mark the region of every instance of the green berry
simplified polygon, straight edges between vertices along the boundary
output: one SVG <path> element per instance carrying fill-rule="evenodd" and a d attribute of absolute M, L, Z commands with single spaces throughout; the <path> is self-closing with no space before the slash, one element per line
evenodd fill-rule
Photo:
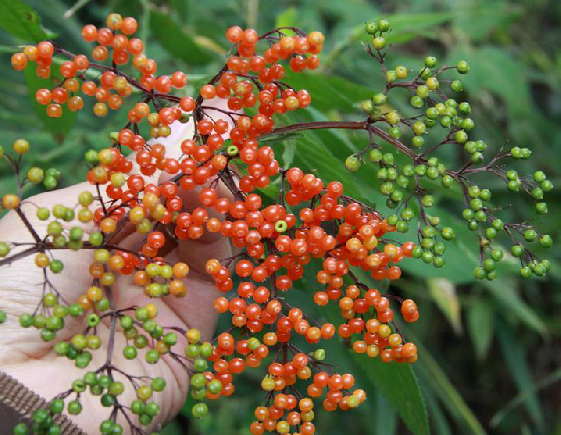
<path fill-rule="evenodd" d="M 227 152 L 228 156 L 233 157 L 237 156 L 239 152 L 239 148 L 238 147 L 234 145 L 231 145 L 227 147 Z"/>
<path fill-rule="evenodd" d="M 427 194 L 422 197 L 422 203 L 424 207 L 432 207 L 434 204 L 435 200 L 433 196 Z"/>
<path fill-rule="evenodd" d="M 378 30 L 381 32 L 387 32 L 390 28 L 390 24 L 388 20 L 384 19 L 380 19 L 377 24 Z"/>
<path fill-rule="evenodd" d="M 386 95 L 382 93 L 378 93 L 372 97 L 372 100 L 373 104 L 378 106 L 386 103 L 387 97 Z"/>
<path fill-rule="evenodd" d="M 436 58 L 432 56 L 429 56 L 425 58 L 425 66 L 428 68 L 432 68 L 436 66 L 437 60 Z"/>
<path fill-rule="evenodd" d="M 205 416 L 208 412 L 208 408 L 206 404 L 204 403 L 198 403 L 194 405 L 192 409 L 192 413 L 195 418 L 201 418 Z"/>
<path fill-rule="evenodd" d="M 82 406 L 80 402 L 77 400 L 73 400 L 68 403 L 67 407 L 68 413 L 72 415 L 76 415 L 80 414 L 82 410 Z"/>
<path fill-rule="evenodd" d="M 149 364 L 155 364 L 159 361 L 160 357 L 160 355 L 155 349 L 151 349 L 146 353 L 145 358 L 146 362 Z"/>
<path fill-rule="evenodd" d="M 468 63 L 466 61 L 462 60 L 457 63 L 457 69 L 460 74 L 466 74 L 468 73 L 470 68 Z"/>
<path fill-rule="evenodd" d="M 130 346 L 125 346 L 123 349 L 123 353 L 124 357 L 128 360 L 132 360 L 136 358 L 137 356 L 137 352 L 136 347 L 128 345 Z"/>
<path fill-rule="evenodd" d="M 449 227 L 446 227 L 442 229 L 442 237 L 446 240 L 452 240 L 454 237 L 455 236 L 454 231 L 453 229 Z"/>
<path fill-rule="evenodd" d="M 387 40 L 383 37 L 379 36 L 378 37 L 374 37 L 373 41 L 373 45 L 374 49 L 378 50 L 382 50 L 386 45 Z"/>
<path fill-rule="evenodd" d="M 519 245 L 515 245 L 511 247 L 511 253 L 513 256 L 518 258 L 522 256 L 524 252 L 524 250 L 523 246 Z"/>
<path fill-rule="evenodd" d="M 215 379 L 211 381 L 210 381 L 207 386 L 209 392 L 213 394 L 217 394 L 221 392 L 222 386 L 221 382 L 219 380 Z"/>
<path fill-rule="evenodd" d="M 422 98 L 419 96 L 413 96 L 410 101 L 411 106 L 416 108 L 420 108 L 424 106 L 424 102 Z"/>
<path fill-rule="evenodd" d="M 540 239 L 540 245 L 545 248 L 548 248 L 552 246 L 553 242 L 553 240 L 550 235 L 543 235 Z"/>
<path fill-rule="evenodd" d="M 27 425 L 24 423 L 19 423 L 14 426 L 13 433 L 15 435 L 27 435 L 29 434 L 29 430 Z"/>
<path fill-rule="evenodd" d="M 476 267 L 474 270 L 474 274 L 475 278 L 480 280 L 485 278 L 487 274 L 486 273 L 484 268 L 482 267 Z"/>
<path fill-rule="evenodd" d="M 538 214 L 543 215 L 548 213 L 548 210 L 547 203 L 543 202 L 539 202 L 538 204 L 537 202 L 535 207 Z"/>
<path fill-rule="evenodd" d="M 433 261 L 433 266 L 437 268 L 441 268 L 445 266 L 445 261 L 443 257 L 439 256 L 437 257 L 435 257 Z"/>
<path fill-rule="evenodd" d="M 365 29 L 368 34 L 373 35 L 378 31 L 377 26 L 375 22 L 368 22 L 370 23 L 365 23 Z"/>
<path fill-rule="evenodd" d="M 454 80 L 451 84 L 451 89 L 456 92 L 462 92 L 463 90 L 463 83 L 459 80 Z"/>
<path fill-rule="evenodd" d="M 359 159 L 354 156 L 350 156 L 346 159 L 345 164 L 346 168 L 351 171 L 355 172 L 356 171 L 360 168 L 361 164 Z"/>
<path fill-rule="evenodd" d="M 166 382 L 163 378 L 159 377 L 157 377 L 152 380 L 151 385 L 152 389 L 157 392 L 160 392 L 164 390 L 166 386 Z"/>
<path fill-rule="evenodd" d="M 536 171 L 534 174 L 534 179 L 537 183 L 541 183 L 546 180 L 546 176 L 544 172 L 542 171 Z"/>
<path fill-rule="evenodd" d="M 526 241 L 531 242 L 535 241 L 537 239 L 537 235 L 536 231 L 532 229 L 529 229 L 525 231 L 524 236 Z"/>
<path fill-rule="evenodd" d="M 553 189 L 553 185 L 551 181 L 550 180 L 546 180 L 541 183 L 541 188 L 542 188 L 544 192 L 548 192 L 552 190 Z"/>

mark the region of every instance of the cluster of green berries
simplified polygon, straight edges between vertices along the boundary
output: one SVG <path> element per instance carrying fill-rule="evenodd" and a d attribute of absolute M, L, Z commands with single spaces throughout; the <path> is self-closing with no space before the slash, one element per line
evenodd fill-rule
<path fill-rule="evenodd" d="M 115 407 L 118 403 L 118 398 L 125 392 L 125 386 L 121 381 L 116 381 L 109 374 L 92 372 L 87 372 L 82 378 L 74 380 L 69 395 L 75 394 L 75 398 L 66 402 L 61 398 L 56 398 L 51 401 L 47 409 L 40 409 L 34 412 L 32 431 L 37 434 L 55 435 L 61 433 L 61 428 L 55 421 L 56 416 L 62 414 L 65 410 L 70 415 L 78 415 L 82 413 L 83 407 L 79 398 L 81 394 L 87 392 L 91 395 L 100 398 L 101 405 L 106 408 Z M 148 426 L 162 410 L 156 402 L 150 400 L 155 392 L 162 392 L 166 386 L 165 380 L 160 377 L 155 377 L 147 384 L 140 385 L 136 390 L 137 399 L 133 400 L 130 405 L 131 412 L 138 416 L 140 424 Z M 112 419 L 105 419 L 100 424 L 99 428 L 101 434 L 121 435 L 124 431 L 123 426 Z M 14 429 L 14 435 L 28 435 L 28 426 L 22 423 L 17 425 Z"/>
<path fill-rule="evenodd" d="M 77 318 L 83 315 L 83 308 L 77 303 L 68 306 L 59 302 L 58 296 L 54 293 L 48 293 L 43 296 L 42 304 L 45 314 L 40 313 L 34 314 L 23 314 L 19 316 L 19 324 L 24 328 L 28 328 L 33 327 L 41 331 L 41 338 L 46 342 L 51 342 L 55 340 L 58 332 L 65 328 L 65 318 Z M 55 352 L 59 355 L 63 355 L 75 362 L 77 367 L 83 368 L 88 366 L 92 358 L 92 354 L 87 349 L 94 350 L 99 348 L 101 344 L 99 337 L 92 335 L 87 337 L 80 334 L 75 336 L 68 342 L 62 341 L 57 343 L 54 348 Z M 106 299 L 98 303 L 98 309 L 109 309 L 109 301 Z"/>
<path fill-rule="evenodd" d="M 145 361 L 149 364 L 155 364 L 159 362 L 162 355 L 169 353 L 178 340 L 177 332 L 165 332 L 164 329 L 155 319 L 157 312 L 153 304 L 149 304 L 145 307 L 138 308 L 135 313 L 136 322 L 131 316 L 126 315 L 120 318 L 120 324 L 123 329 L 124 336 L 127 340 L 127 344 L 123 349 L 123 356 L 129 360 L 133 360 L 137 358 L 138 354 L 138 350 L 148 348 L 144 356 Z M 156 340 L 154 345 L 148 349 L 151 340 Z"/>
<path fill-rule="evenodd" d="M 194 417 L 201 418 L 208 414 L 208 406 L 203 401 L 208 395 L 212 396 L 216 396 L 220 394 L 222 390 L 222 383 L 217 379 L 211 379 L 203 373 L 208 371 L 208 360 L 212 355 L 214 347 L 208 342 L 201 342 L 201 335 L 199 330 L 192 328 L 187 332 L 186 336 L 189 343 L 185 351 L 188 358 L 192 361 L 193 373 L 190 382 L 190 393 L 193 399 L 197 402 L 192 408 L 192 413 Z"/>
<path fill-rule="evenodd" d="M 55 168 L 48 168 L 46 171 L 38 167 L 30 167 L 27 172 L 27 181 L 34 184 L 42 184 L 46 190 L 52 190 L 56 188 L 58 184 L 61 172 Z M 29 142 L 23 139 L 17 139 L 13 145 L 13 149 L 18 158 L 28 153 L 30 149 L 30 145 Z M 2 146 L 0 146 L 0 159 L 4 157 L 4 150 Z"/>
<path fill-rule="evenodd" d="M 409 231 L 410 221 L 416 218 L 420 220 L 419 233 L 422 242 L 412 251 L 412 256 L 436 267 L 444 266 L 444 241 L 453 240 L 455 231 L 449 227 L 440 227 L 440 217 L 428 215 L 425 209 L 432 207 L 436 201 L 435 196 L 427 192 L 437 183 L 445 189 L 456 187 L 461 183 L 462 190 L 457 189 L 459 198 L 467 190 L 467 207 L 462 214 L 470 230 L 479 232 L 485 257 L 474 272 L 477 278 L 493 279 L 497 276 L 496 263 L 503 258 L 503 250 L 493 242 L 505 227 L 503 222 L 491 215 L 491 193 L 489 189 L 480 188 L 466 179 L 468 172 L 455 172 L 450 170 L 436 157 L 420 153 L 413 163 L 399 166 L 393 153 L 384 151 L 376 144 L 348 157 L 345 163 L 348 170 L 357 172 L 369 148 L 370 161 L 379 166 L 377 173 L 377 185 L 380 193 L 386 197 L 386 206 L 397 211 L 387 217 L 388 223 L 403 233 Z M 483 140 L 470 140 L 470 134 L 476 125 L 471 116 L 472 108 L 468 102 L 459 102 L 453 98 L 443 97 L 439 75 L 445 70 L 454 69 L 460 74 L 467 74 L 471 68 L 466 61 L 459 61 L 456 66 L 437 69 L 437 58 L 426 57 L 424 66 L 412 81 L 406 82 L 409 72 L 403 65 L 386 71 L 386 90 L 373 95 L 369 100 L 363 101 L 361 106 L 371 119 L 383 119 L 388 124 L 387 133 L 393 139 L 401 141 L 412 150 L 424 147 L 428 132 L 435 128 L 443 129 L 445 139 L 434 148 L 447 144 L 461 145 L 469 157 L 466 168 L 484 162 L 487 145 Z M 533 181 L 524 180 L 515 170 L 504 171 L 499 167 L 492 167 L 505 180 L 508 190 L 513 192 L 526 191 L 535 201 L 536 212 L 541 215 L 547 214 L 547 205 L 544 201 L 544 192 L 550 191 L 554 187 L 542 171 L 535 172 Z M 389 104 L 389 91 L 397 87 L 405 87 L 411 91 L 410 104 L 414 109 L 422 110 L 421 115 L 406 119 Z M 521 276 L 527 277 L 533 274 L 543 276 L 549 267 L 549 262 L 537 262 L 517 239 L 511 253 L 522 260 Z M 534 229 L 528 228 L 524 233 L 516 231 L 523 236 L 525 243 L 539 240 L 542 247 L 547 248 L 553 243 L 549 235 L 538 236 Z M 527 159 L 532 155 L 528 148 L 513 147 L 508 154 L 497 156 L 502 158 Z M 367 23 L 365 31 L 375 36 L 381 30 L 379 23 Z M 464 86 L 460 80 L 448 81 L 453 92 L 461 92 Z M 408 204 L 412 200 L 418 202 L 418 209 L 422 209 L 422 217 Z M 409 131 L 412 133 L 408 143 L 402 136 Z M 383 32 L 389 31 L 389 24 L 384 21 Z M 517 225 L 511 225 L 509 235 L 517 229 Z M 379 48 L 376 37 L 373 48 Z"/>
<path fill-rule="evenodd" d="M 384 36 L 390 29 L 390 24 L 388 20 L 384 19 L 381 19 L 376 22 L 369 22 L 365 24 L 366 30 L 368 34 L 373 36 L 373 47 L 377 50 L 382 50 L 386 46 L 387 42 L 386 38 Z"/>

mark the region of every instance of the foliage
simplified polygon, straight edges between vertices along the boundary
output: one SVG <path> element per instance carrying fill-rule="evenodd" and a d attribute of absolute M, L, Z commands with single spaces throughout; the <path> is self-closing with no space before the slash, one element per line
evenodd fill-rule
<path fill-rule="evenodd" d="M 78 36 L 83 23 L 103 19 L 108 10 L 138 16 L 149 41 L 149 54 L 164 69 L 180 68 L 189 72 L 189 95 L 210 78 L 223 61 L 228 43 L 215 38 L 229 25 L 244 23 L 263 31 L 278 25 L 322 29 L 327 36 L 320 72 L 293 77 L 296 88 L 307 88 L 317 99 L 301 121 L 344 120 L 361 108 L 359 104 L 383 87 L 383 76 L 373 75 L 372 59 L 364 55 L 360 42 L 369 43 L 363 32 L 363 21 L 387 16 L 395 28 L 388 41 L 392 44 L 391 68 L 402 64 L 416 71 L 421 68 L 418 53 L 434 52 L 449 65 L 466 58 L 472 69 L 462 82 L 473 108 L 475 131 L 495 151 L 521 143 L 532 150 L 535 159 L 518 163 L 521 174 L 544 169 L 555 182 L 560 174 L 555 160 L 559 150 L 561 56 L 556 45 L 560 32 L 549 24 L 561 18 L 561 5 L 546 1 L 457 1 L 442 5 L 439 1 L 327 2 L 319 0 L 265 3 L 258 0 L 199 2 L 176 0 L 154 2 L 134 0 L 87 4 L 68 19 L 60 19 L 71 3 L 28 1 L 42 18 L 42 27 L 23 34 L 0 33 L 0 43 L 10 55 L 15 44 L 28 42 L 28 37 L 54 29 L 73 51 L 85 50 Z M 392 292 L 417 299 L 422 316 L 411 332 L 422 344 L 420 362 L 414 367 L 429 413 L 430 433 L 552 433 L 561 427 L 555 407 L 554 383 L 560 378 L 548 374 L 560 363 L 556 354 L 561 326 L 555 315 L 561 300 L 554 290 L 559 278 L 559 251 L 555 247 L 551 277 L 537 281 L 524 281 L 502 273 L 495 281 L 476 282 L 470 269 L 477 263 L 471 232 L 456 230 L 456 239 L 446 253 L 447 264 L 441 269 L 423 267 L 418 261 L 403 265 L 407 276 L 394 284 Z M 0 121 L 4 143 L 11 143 L 23 132 L 39 151 L 29 165 L 60 167 L 64 186 L 84 178 L 87 168 L 77 163 L 87 148 L 100 149 L 116 122 L 115 117 L 99 127 L 100 120 L 84 113 L 61 124 L 50 123 L 28 97 L 40 86 L 29 76 L 26 81 L 9 68 L 9 54 L 2 56 L 0 88 L 5 96 Z M 405 400 L 387 393 L 397 387 L 382 385 L 388 379 L 373 366 L 365 368 L 353 356 L 326 345 L 327 353 L 336 354 L 342 369 L 358 368 L 371 398 L 357 414 L 333 417 L 328 414 L 319 417 L 318 432 L 385 434 L 407 432 L 392 405 L 402 410 Z M 333 166 L 330 154 L 342 160 L 364 148 L 366 138 L 360 133 L 331 131 L 282 137 L 282 166 L 294 164 L 328 178 L 350 179 L 343 165 Z M 261 376 L 249 373 L 235 385 L 241 395 L 230 404 L 220 404 L 213 416 L 188 424 L 201 433 L 245 433 L 248 416 L 258 400 L 250 394 Z M 384 197 L 378 193 L 373 170 L 363 167 L 346 189 L 375 203 L 386 213 Z M 452 200 L 457 192 L 442 193 L 439 215 L 455 224 L 460 211 Z M 503 212 L 514 221 L 533 214 L 526 202 L 516 200 Z M 560 232 L 554 220 L 538 219 L 543 230 L 557 240 Z M 504 203 L 508 193 L 503 182 L 490 185 L 497 203 Z M 429 432 L 409 414 L 401 415 L 415 433 Z M 187 412 L 169 426 L 167 434 L 182 433 Z M 2 191 L 15 188 L 9 172 L 2 166 Z M 551 216 L 559 213 L 558 195 L 554 190 L 549 205 Z M 514 271 L 514 260 L 506 258 L 504 269 Z M 459 157 L 452 152 L 442 157 L 454 162 Z M 9 23 L 0 22 L 0 26 L 9 31 Z M 161 33 L 163 25 L 173 34 Z M 31 187 L 26 194 L 38 192 Z"/>

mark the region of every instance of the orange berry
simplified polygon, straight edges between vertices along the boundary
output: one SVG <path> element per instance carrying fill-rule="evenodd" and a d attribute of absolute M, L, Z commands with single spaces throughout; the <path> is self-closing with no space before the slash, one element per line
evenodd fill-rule
<path fill-rule="evenodd" d="M 82 28 L 82 37 L 85 41 L 90 42 L 92 42 L 96 40 L 97 36 L 97 29 L 94 25 L 90 24 L 86 25 Z"/>
<path fill-rule="evenodd" d="M 52 103 L 47 106 L 46 111 L 47 116 L 50 117 L 54 118 L 58 118 L 62 116 L 62 109 L 60 105 L 55 103 Z"/>
<path fill-rule="evenodd" d="M 14 69 L 18 71 L 24 70 L 26 66 L 28 61 L 26 56 L 22 53 L 16 53 L 12 55 L 11 60 L 11 64 Z"/>

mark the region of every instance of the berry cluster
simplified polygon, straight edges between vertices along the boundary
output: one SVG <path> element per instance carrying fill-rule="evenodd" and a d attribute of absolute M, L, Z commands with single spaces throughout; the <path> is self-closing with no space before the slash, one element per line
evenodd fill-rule
<path fill-rule="evenodd" d="M 475 278 L 492 280 L 497 276 L 496 265 L 504 256 L 502 245 L 496 240 L 502 233 L 512 240 L 511 254 L 521 260 L 521 277 L 544 276 L 551 267 L 549 260 L 539 260 L 524 243 L 538 241 L 542 248 L 550 248 L 553 239 L 547 234 L 541 235 L 528 223 L 504 222 L 496 215 L 502 208 L 492 201 L 492 191 L 477 184 L 470 177 L 481 174 L 491 174 L 504 181 L 509 192 L 526 192 L 534 201 L 537 215 L 545 215 L 548 211 L 543 195 L 554 187 L 542 171 L 535 172 L 532 180 L 511 169 L 505 169 L 504 160 L 510 158 L 515 160 L 528 159 L 531 155 L 530 149 L 514 146 L 508 151 L 501 151 L 485 164 L 486 143 L 482 140 L 473 140 L 470 135 L 476 124 L 470 117 L 472 108 L 469 103 L 450 98 L 443 88 L 447 86 L 460 97 L 464 90 L 462 81 L 445 79 L 442 75 L 449 70 L 454 70 L 461 75 L 468 74 L 470 67 L 466 61 L 459 61 L 456 66 L 438 66 L 437 58 L 429 56 L 425 58 L 425 66 L 410 79 L 411 71 L 401 65 L 391 69 L 387 67 L 384 35 L 390 28 L 386 20 L 366 24 L 366 31 L 373 36 L 373 43 L 366 48 L 371 57 L 382 66 L 386 84 L 384 91 L 373 95 L 371 99 L 362 102 L 362 108 L 369 117 L 368 122 L 379 122 L 387 124 L 387 131 L 370 124 L 364 126 L 370 133 L 370 144 L 356 155 L 348 156 L 346 166 L 349 171 L 358 171 L 367 154 L 371 162 L 378 167 L 377 173 L 379 193 L 387 197 L 386 206 L 397 211 L 387 217 L 388 224 L 395 225 L 398 231 L 404 233 L 409 230 L 409 222 L 417 217 L 419 242 L 412 255 L 438 268 L 445 266 L 443 255 L 446 249 L 444 242 L 454 239 L 454 228 L 442 225 L 440 217 L 430 213 L 430 208 L 436 205 L 437 197 L 433 194 L 435 181 L 445 189 L 454 189 L 463 200 L 463 216 L 470 231 L 477 232 L 480 249 L 479 266 L 474 269 Z M 458 170 L 452 170 L 433 153 L 445 145 L 462 147 L 468 156 L 466 163 Z M 410 105 L 414 112 L 406 117 L 397 110 L 389 108 L 391 91 L 399 88 L 408 90 L 411 96 Z M 378 140 L 386 142 L 411 158 L 411 163 L 399 166 L 394 152 L 384 152 L 384 147 Z M 443 138 L 439 141 L 427 142 L 430 133 L 438 133 Z"/>
<path fill-rule="evenodd" d="M 346 167 L 356 172 L 367 152 L 378 169 L 379 188 L 389 206 L 401 212 L 384 218 L 378 211 L 344 194 L 341 182 L 327 182 L 296 167 L 282 169 L 272 147 L 259 142 L 276 131 L 278 115 L 310 106 L 311 94 L 283 82 L 287 65 L 294 72 L 317 69 L 324 39 L 322 33 L 280 28 L 260 36 L 255 30 L 232 27 L 225 34 L 234 47 L 222 70 L 193 97 L 177 97 L 171 91 L 186 86 L 187 76 L 182 72 L 157 76 L 157 63 L 143 54 L 144 42 L 132 37 L 138 26 L 134 18 L 110 14 L 105 29 L 87 25 L 82 32 L 84 40 L 95 43 L 90 59 L 84 54 L 75 55 L 47 40 L 12 56 L 12 66 L 19 71 L 35 61 L 37 75 L 48 78 L 55 55 L 65 59 L 59 66 L 64 82 L 53 89 L 40 89 L 35 97 L 51 117 L 60 117 L 65 103 L 70 111 L 83 109 L 82 95 L 95 97 L 94 112 L 98 117 L 123 107 L 125 98 L 134 96 L 136 101 L 129 105 L 127 126 L 111 134 L 112 145 L 99 151 L 89 150 L 85 156 L 91 188 L 79 194 L 73 206 L 36 207 L 36 217 L 46 223 L 46 235 L 36 232 L 22 208 L 21 188 L 28 182 L 55 188 L 60 172 L 32 167 L 21 180 L 21 157 L 30 147 L 23 139 L 13 143 L 17 158 L 0 151 L 18 176 L 18 193 L 2 196 L 3 207 L 17 215 L 35 242 L 0 242 L 0 267 L 31 255 L 44 275 L 44 294 L 35 312 L 18 317 L 22 328 L 37 327 L 44 342 L 53 342 L 55 352 L 89 371 L 33 417 L 35 433 L 59 434 L 55 416 L 65 410 L 72 415 L 81 414 L 83 393 L 98 396 L 101 404 L 112 412 L 100 425 L 101 434 L 122 434 L 121 415 L 135 434 L 145 434 L 161 409 L 151 398 L 166 387 L 164 379 L 126 373 L 113 363 L 115 334 L 123 334 L 127 344 L 120 350 L 126 360 L 141 358 L 154 365 L 167 355 L 189 373 L 194 417 L 202 417 L 209 411 L 204 401 L 234 394 L 234 375 L 266 363 L 267 373 L 260 384 L 266 395 L 264 405 L 257 408 L 250 430 L 255 435 L 266 432 L 314 434 L 314 405 L 319 400 L 326 411 L 354 409 L 367 399 L 364 390 L 356 389 L 353 374 L 339 373 L 326 360 L 325 350 L 317 345 L 338 335 L 354 352 L 389 363 L 415 363 L 418 348 L 400 334 L 395 321 L 415 322 L 420 316 L 414 301 L 379 292 L 377 285 L 367 285 L 358 276 L 370 276 L 374 282 L 401 278 L 400 260 L 414 256 L 442 268 L 444 247 L 436 235 L 450 241 L 455 232 L 425 211 L 435 200 L 420 183 L 422 179 L 439 180 L 445 189 L 459 184 L 469 206 L 463 213 L 471 229 L 480 230 L 481 267 L 476 270 L 477 277 L 492 279 L 503 251 L 490 245 L 501 230 L 511 236 L 523 230 L 526 241 L 540 240 L 542 246 L 552 245 L 550 236 L 540 236 L 525 224 L 505 224 L 493 215 L 490 191 L 469 182 L 466 175 L 489 171 L 507 179 L 510 190 L 529 189 L 544 213 L 543 192 L 552 188 L 542 172 L 531 182 L 495 164 L 504 157 L 527 158 L 529 151 L 517 148 L 497 156 L 485 166 L 474 166 L 482 161 L 485 143 L 468 141 L 472 123 L 469 104 L 449 99 L 439 87 L 439 75 L 448 68 L 435 69 L 436 59 L 427 57 L 426 67 L 410 82 L 406 67 L 387 70 L 384 64 L 388 21 L 367 24 L 367 31 L 375 36 L 368 53 L 384 66 L 387 89 L 362 104 L 366 119 L 354 122 L 284 125 L 283 132 L 314 128 L 347 128 L 368 131 L 370 142 L 360 154 L 347 158 Z M 113 302 L 118 276 L 130 275 L 139 293 L 151 298 L 184 297 L 190 293 L 185 282 L 191 267 L 183 262 L 171 263 L 163 257 L 182 240 L 198 240 L 209 233 L 220 234 L 236 249 L 230 258 L 209 258 L 204 269 L 220 294 L 214 301 L 215 310 L 230 317 L 232 328 L 206 343 L 198 330 L 160 324 L 155 303 L 116 309 Z M 90 284 L 75 301 L 66 301 L 48 277 L 65 272 L 57 250 L 91 250 Z M 290 291 L 313 265 L 319 266 L 316 288 L 307 291 L 319 307 L 337 303 L 340 310 L 340 324 L 321 323 L 290 303 Z M 461 170 L 453 171 L 429 153 L 446 144 L 462 144 L 473 157 Z M 395 110 L 387 110 L 388 92 L 398 86 L 412 91 L 411 105 L 425 112 L 405 119 Z M 181 152 L 179 157 L 162 143 L 178 122 L 193 122 L 194 134 L 177 145 Z M 512 251 L 524 261 L 523 275 L 544 275 L 549 262 L 538 262 L 521 242 Z M 415 212 L 409 201 L 418 201 L 419 243 L 399 243 L 387 237 L 393 232 L 406 232 Z M 92 369 L 93 356 L 103 345 L 96 329 L 102 320 L 111 324 L 106 363 Z M 417 154 L 414 150 L 425 146 L 424 134 L 438 125 L 448 130 L 445 140 Z M 57 336 L 71 318 L 85 319 L 86 330 L 65 340 Z M 377 140 L 383 140 L 411 159 L 412 163 L 399 168 L 393 152 L 384 152 Z M 123 234 L 137 233 L 143 242 L 136 252 L 120 246 Z M 280 196 L 272 204 L 261 191 L 272 184 L 279 188 Z M 121 403 L 124 390 L 135 390 L 136 398 L 130 403 Z M 401 141 L 402 129 L 412 130 L 411 147 Z M 198 200 L 194 207 L 183 201 L 185 192 L 192 192 Z M 95 82 L 85 79 L 88 69 L 102 73 Z M 212 104 L 216 97 L 227 101 L 224 110 Z M 138 78 L 124 72 L 130 59 Z M 310 348 L 302 351 L 295 343 L 299 336 Z M 467 74 L 468 65 L 461 61 L 454 69 Z M 81 226 L 92 223 L 97 230 L 85 234 Z M 28 433 L 25 425 L 18 425 L 14 434 Z M 164 174 L 167 181 L 154 182 L 154 174 Z M 209 117 L 209 111 L 222 113 L 222 120 Z M 149 137 L 142 136 L 140 126 L 149 126 Z M 461 83 L 453 81 L 452 90 L 461 90 Z M 181 336 L 188 342 L 180 351 Z M 0 311 L 0 324 L 7 316 Z"/>

